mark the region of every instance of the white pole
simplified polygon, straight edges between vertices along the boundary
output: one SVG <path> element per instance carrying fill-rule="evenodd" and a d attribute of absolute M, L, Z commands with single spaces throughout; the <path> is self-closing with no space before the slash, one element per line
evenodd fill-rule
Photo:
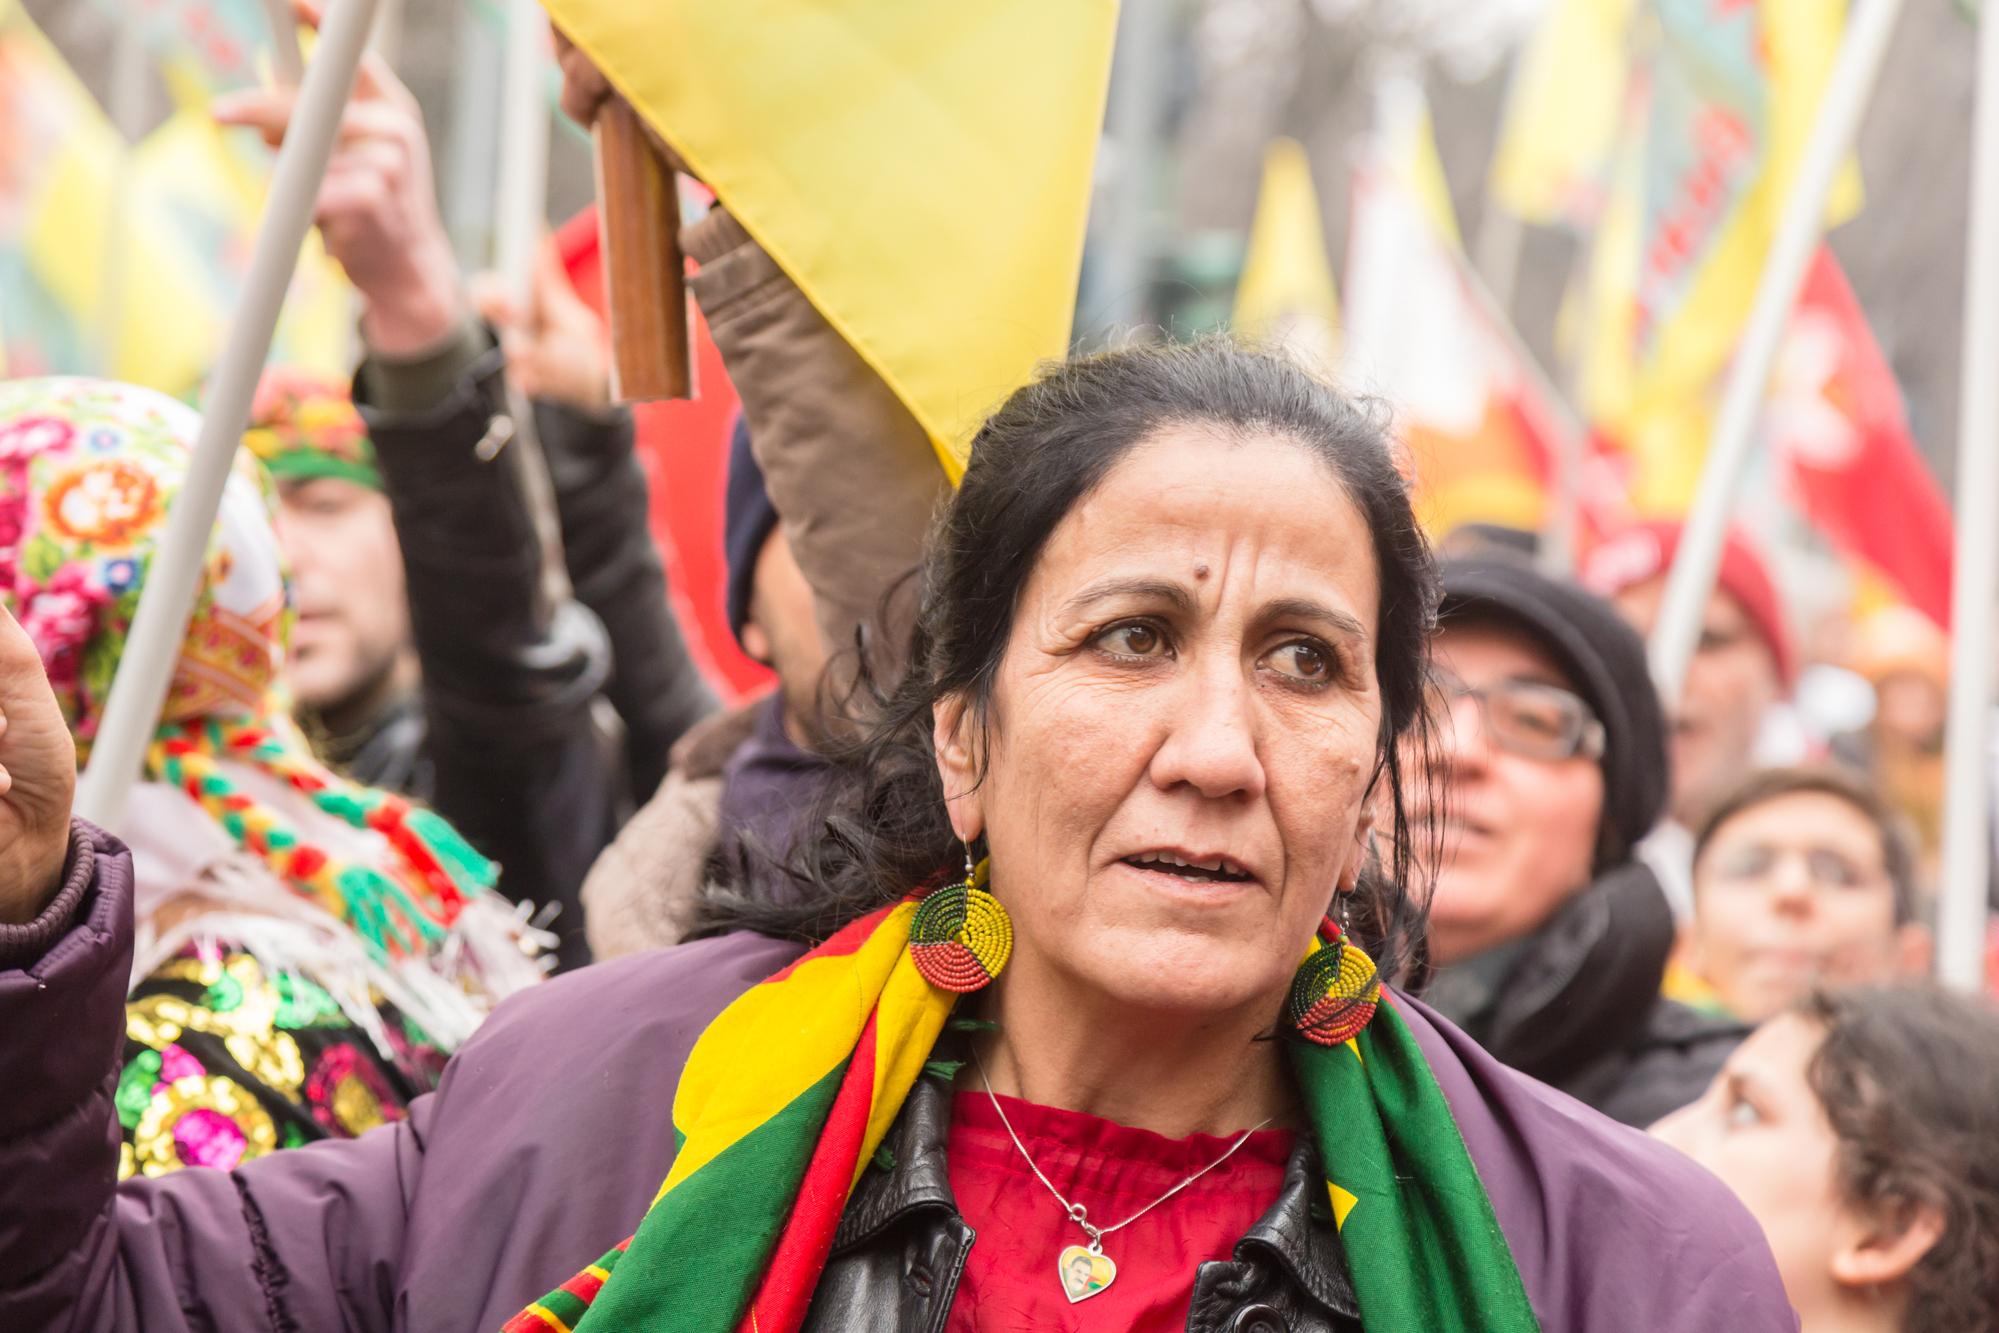
<path fill-rule="evenodd" d="M 1677 705 L 1715 578 L 1735 499 L 1751 455 L 1772 364 L 1793 309 L 1809 261 L 1821 238 L 1830 189 L 1849 152 L 1884 55 L 1902 0 L 1859 0 L 1852 14 L 1775 235 L 1729 375 L 1699 487 L 1669 577 L 1649 647 L 1652 673 L 1669 711 Z"/>
<path fill-rule="evenodd" d="M 551 49 L 546 14 L 539 0 L 509 0 L 501 86 L 500 151 L 495 207 L 495 263 L 512 310 L 522 319 L 533 319 L 535 273 L 546 224 L 546 192 L 550 113 L 546 91 Z M 509 377 L 508 402 L 514 426 L 512 458 L 502 463 L 515 469 L 542 548 L 544 585 L 552 601 L 565 597 L 569 590 L 553 487 L 534 426 L 533 405 Z"/>
<path fill-rule="evenodd" d="M 1937 931 L 1937 974 L 1944 984 L 1968 990 L 1982 989 L 1990 871 L 1991 723 L 1995 600 L 1999 600 L 1999 518 L 1994 511 L 1999 495 L 1999 9 L 1988 3 L 1979 15 L 1978 82 L 1973 143 L 1972 192 L 1968 227 L 1952 607 L 1952 650 L 1947 718 L 1943 864 Z"/>
<path fill-rule="evenodd" d="M 376 0 L 335 0 L 322 25 L 313 60 L 305 74 L 291 124 L 278 153 L 267 206 L 241 295 L 205 400 L 201 426 L 186 480 L 172 507 L 112 687 L 88 768 L 80 781 L 75 808 L 88 819 L 114 830 L 154 732 L 193 609 L 209 537 L 293 269 L 312 217 L 314 203 L 365 41 Z"/>
<path fill-rule="evenodd" d="M 531 308 L 533 273 L 545 223 L 549 112 L 545 81 L 548 70 L 548 24 L 540 0 L 508 0 L 500 114 L 500 145 L 495 216 L 495 266 L 505 284 L 510 303 L 522 314 Z"/>

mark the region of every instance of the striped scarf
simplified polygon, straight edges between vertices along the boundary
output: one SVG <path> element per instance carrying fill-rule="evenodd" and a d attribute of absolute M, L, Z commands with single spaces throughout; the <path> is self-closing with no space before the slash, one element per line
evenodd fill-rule
<path fill-rule="evenodd" d="M 685 1064 L 672 1112 L 679 1152 L 636 1234 L 505 1324 L 504 1333 L 791 1333 L 801 1327 L 848 1197 L 885 1136 L 948 1018 L 957 995 L 932 987 L 917 971 L 907 951 L 914 898 L 865 916 L 730 1004 L 703 1033 Z M 1382 1004 L 1360 1036 L 1337 1048 L 1287 1040 L 1292 1070 L 1326 1167 L 1328 1193 L 1366 1327 L 1376 1333 L 1525 1332 L 1539 1328 L 1508 1246 L 1438 1083 L 1393 1002 Z"/>

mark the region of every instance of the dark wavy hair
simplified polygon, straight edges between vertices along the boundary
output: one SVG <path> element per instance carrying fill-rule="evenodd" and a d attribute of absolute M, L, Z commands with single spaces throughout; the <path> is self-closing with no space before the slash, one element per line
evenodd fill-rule
<path fill-rule="evenodd" d="M 1813 995 L 1797 1011 L 1824 1030 L 1824 1037 L 1808 1068 L 1808 1080 L 1836 1136 L 1835 1184 L 1846 1204 L 1892 1225 L 1917 1207 L 1935 1208 L 1943 1217 L 1943 1234 L 1907 1275 L 1908 1305 L 1902 1326 L 1911 1333 L 1988 1333 L 1999 1324 L 1999 1011 L 1985 998 L 1952 994 L 1925 984 L 1834 990 Z"/>
<path fill-rule="evenodd" d="M 1426 763 L 1431 750 L 1424 692 L 1438 595 L 1433 555 L 1415 519 L 1381 404 L 1345 396 L 1282 356 L 1217 336 L 1186 344 L 1121 350 L 1060 362 L 1009 397 L 976 434 L 964 480 L 932 528 L 905 668 L 891 687 L 862 660 L 843 708 L 849 740 L 829 756 L 835 766 L 822 807 L 782 866 L 797 892 L 751 893 L 739 886 L 756 883 L 751 849 L 705 891 L 696 926 L 698 934 L 743 928 L 809 942 L 962 865 L 933 752 L 933 707 L 946 696 L 963 695 L 983 733 L 993 726 L 992 696 L 1021 592 L 1053 530 L 1134 446 L 1166 427 L 1197 424 L 1219 432 L 1218 450 L 1251 435 L 1274 434 L 1311 451 L 1348 494 L 1371 533 L 1380 588 L 1375 667 L 1383 712 L 1370 795 L 1386 799 L 1393 829 L 1391 862 L 1372 866 L 1356 899 L 1353 929 L 1390 975 L 1420 947 L 1426 898 L 1411 888 L 1418 862 L 1405 809 L 1406 763 Z"/>

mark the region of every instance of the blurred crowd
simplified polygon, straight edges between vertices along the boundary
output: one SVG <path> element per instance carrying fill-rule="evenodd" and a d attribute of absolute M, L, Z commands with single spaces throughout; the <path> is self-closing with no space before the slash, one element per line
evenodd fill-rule
<path fill-rule="evenodd" d="M 774 681 L 760 697 L 725 708 L 675 618 L 627 409 L 611 401 L 607 331 L 551 255 L 538 267 L 527 307 L 460 275 L 438 218 L 422 121 L 387 67 L 370 64 L 316 205 L 320 235 L 359 293 L 365 355 L 347 383 L 275 366 L 260 384 L 160 733 L 119 834 L 135 853 L 139 941 L 115 1089 L 123 1178 L 220 1167 L 404 1119 L 494 1004 L 558 975 L 731 928 L 811 941 L 821 906 L 786 858 L 856 736 L 855 712 L 886 697 L 888 650 L 906 640 L 925 536 L 952 483 L 884 384 L 724 211 L 688 228 L 694 292 L 746 409 L 728 444 L 722 527 L 728 628 Z M 1533 533 L 1480 525 L 1438 535 L 1441 585 L 1425 723 L 1408 741 L 1413 844 L 1428 926 L 1396 980 L 1501 1061 L 1685 1152 L 1731 1187 L 1762 1225 L 1805 1329 L 1974 1330 L 1999 1316 L 1999 1025 L 1988 1003 L 1929 984 L 1939 868 L 1947 643 L 1932 622 L 1902 607 L 1808 628 L 1750 533 L 1730 534 L 1680 699 L 1662 704 L 1644 658 L 1682 527 L 1662 521 L 1607 534 L 1568 578 L 1544 571 Z M 0 595 L 39 653 L 84 758 L 189 455 L 193 415 L 143 389 L 57 378 L 0 383 Z M 236 93 L 217 114 L 278 142 L 292 109 L 283 91 Z"/>

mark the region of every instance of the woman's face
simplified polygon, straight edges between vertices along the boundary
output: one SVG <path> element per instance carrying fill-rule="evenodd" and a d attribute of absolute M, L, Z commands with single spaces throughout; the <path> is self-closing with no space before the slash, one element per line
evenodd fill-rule
<path fill-rule="evenodd" d="M 1135 1010 L 1165 1013 L 1249 1011 L 1271 1020 L 1316 924 L 1358 869 L 1382 712 L 1373 663 L 1379 592 L 1371 534 L 1339 483 L 1305 448 L 1276 435 L 1222 436 L 1207 426 L 1174 425 L 1139 443 L 1055 528 L 1021 594 L 991 703 L 986 780 L 977 781 L 978 726 L 956 703 L 938 708 L 938 757 L 958 832 L 988 837 L 994 891 L 1010 911 L 1017 933 L 1012 976 L 1099 994 Z"/>
<path fill-rule="evenodd" d="M 1463 696 L 1439 722 L 1434 786 L 1422 792 L 1417 805 L 1421 821 L 1442 820 L 1442 859 L 1435 881 L 1431 912 L 1431 950 L 1436 961 L 1447 965 L 1533 933 L 1589 881 L 1604 797 L 1604 778 L 1598 762 L 1582 754 L 1558 760 L 1517 754 L 1496 746 L 1487 734 L 1476 702 Z M 1574 690 L 1552 657 L 1519 631 L 1499 624 L 1471 623 L 1441 630 L 1432 642 L 1436 667 L 1473 689 L 1489 690 L 1522 683 Z"/>
<path fill-rule="evenodd" d="M 1829 1291 L 1828 1260 L 1835 1244 L 1841 1206 L 1833 1180 L 1837 1139 L 1807 1078 L 1807 1070 L 1824 1034 L 1817 1026 L 1788 1013 L 1760 1027 L 1734 1053 L 1700 1099 L 1652 1126 L 1652 1134 L 1688 1155 L 1726 1183 L 1763 1227 L 1791 1299 L 1803 1314 Z"/>

